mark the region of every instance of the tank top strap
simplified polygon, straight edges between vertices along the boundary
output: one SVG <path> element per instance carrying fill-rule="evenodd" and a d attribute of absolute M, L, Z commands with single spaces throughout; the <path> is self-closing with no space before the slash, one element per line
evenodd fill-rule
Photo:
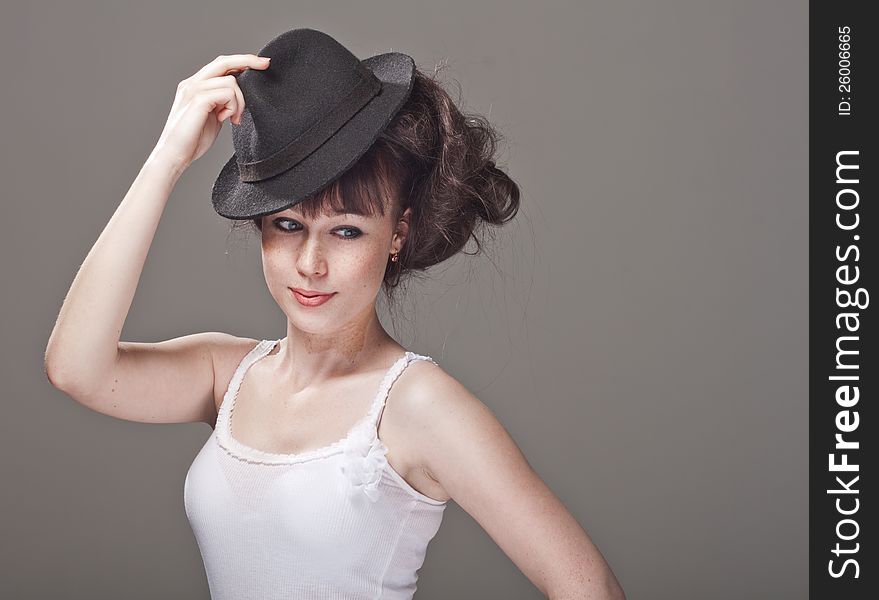
<path fill-rule="evenodd" d="M 233 374 L 226 392 L 226 397 L 223 404 L 227 404 L 226 400 L 230 396 L 234 396 L 241 384 L 246 372 L 252 364 L 269 353 L 280 340 L 269 340 L 263 339 L 256 344 L 241 360 Z"/>
<path fill-rule="evenodd" d="M 435 360 L 429 356 L 415 353 L 407 350 L 406 353 L 398 359 L 386 373 L 379 387 L 369 414 L 369 422 L 373 431 L 377 431 L 389 393 L 394 383 L 411 363 L 418 360 L 426 360 L 437 364 Z"/>

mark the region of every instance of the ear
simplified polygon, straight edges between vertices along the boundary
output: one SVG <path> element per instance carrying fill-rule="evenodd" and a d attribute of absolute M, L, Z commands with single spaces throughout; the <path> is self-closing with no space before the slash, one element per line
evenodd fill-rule
<path fill-rule="evenodd" d="M 405 210 L 396 223 L 392 243 L 391 253 L 395 253 L 400 252 L 403 246 L 404 246 L 409 234 L 409 224 L 412 211 L 411 207 Z"/>

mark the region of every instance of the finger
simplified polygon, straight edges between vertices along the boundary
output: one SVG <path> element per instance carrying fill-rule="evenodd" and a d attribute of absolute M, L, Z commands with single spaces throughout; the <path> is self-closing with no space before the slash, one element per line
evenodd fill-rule
<path fill-rule="evenodd" d="M 223 88 L 232 88 L 235 84 L 236 80 L 233 75 L 226 75 L 195 82 L 192 86 L 192 89 L 197 93 L 201 91 Z"/>
<path fill-rule="evenodd" d="M 223 76 L 234 70 L 240 71 L 249 68 L 264 69 L 268 67 L 270 61 L 265 58 L 252 54 L 236 54 L 232 55 L 221 55 L 200 69 L 193 77 L 198 80 L 203 80 L 214 77 Z"/>
<path fill-rule="evenodd" d="M 240 124 L 240 120 L 245 106 L 245 101 L 243 93 L 238 85 L 235 77 L 230 74 L 225 76 L 212 78 L 208 80 L 195 83 L 195 89 L 203 91 L 228 87 L 234 91 L 237 101 L 237 108 L 231 121 L 237 125 Z"/>
<path fill-rule="evenodd" d="M 222 122 L 229 114 L 234 114 L 237 108 L 237 98 L 233 90 L 227 87 L 223 87 L 205 91 L 199 95 L 197 102 L 207 113 L 216 111 L 218 121 Z"/>
<path fill-rule="evenodd" d="M 236 94 L 237 102 L 237 111 L 235 115 L 235 120 L 233 121 L 236 125 L 240 125 L 241 121 L 241 116 L 245 107 L 245 101 L 243 93 L 237 83 L 237 81 L 233 81 L 232 86 Z"/>

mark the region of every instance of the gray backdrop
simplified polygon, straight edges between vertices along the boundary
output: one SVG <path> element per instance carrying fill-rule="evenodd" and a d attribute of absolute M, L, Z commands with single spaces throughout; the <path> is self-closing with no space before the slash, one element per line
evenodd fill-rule
<path fill-rule="evenodd" d="M 204 568 L 182 506 L 183 476 L 211 430 L 205 424 L 151 425 L 123 421 L 90 412 L 50 386 L 43 373 L 42 355 L 63 298 L 78 268 L 158 138 L 178 82 L 221 53 L 255 52 L 279 32 L 302 25 L 328 31 L 362 57 L 391 50 L 409 52 L 424 71 L 448 61 L 447 79 L 460 82 L 465 109 L 487 114 L 507 137 L 501 161 L 523 187 L 521 216 L 495 238 L 487 256 L 457 257 L 412 288 L 401 319 L 390 328 L 404 346 L 430 355 L 493 409 L 542 477 L 586 528 L 613 567 L 630 598 L 803 598 L 807 588 L 807 1 L 704 1 L 452 2 L 398 1 L 152 2 L 42 2 L 2 9 L 4 234 L 2 238 L 3 296 L 2 543 L 0 597 L 9 598 L 208 598 Z M 286 321 L 264 287 L 257 239 L 228 236 L 228 224 L 210 208 L 210 186 L 233 147 L 226 130 L 213 148 L 187 171 L 177 185 L 155 239 L 121 339 L 150 342 L 199 331 L 220 330 L 256 338 L 283 337 Z M 539 598 L 539 592 L 468 515 L 451 502 L 420 573 L 418 598 Z"/>

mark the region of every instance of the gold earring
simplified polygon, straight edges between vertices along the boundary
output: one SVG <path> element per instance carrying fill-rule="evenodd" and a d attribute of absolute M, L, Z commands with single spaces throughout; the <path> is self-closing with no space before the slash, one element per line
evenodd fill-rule
<path fill-rule="evenodd" d="M 392 254 L 391 259 L 392 262 L 398 262 L 399 258 L 399 254 L 398 252 L 394 252 L 396 253 Z"/>

